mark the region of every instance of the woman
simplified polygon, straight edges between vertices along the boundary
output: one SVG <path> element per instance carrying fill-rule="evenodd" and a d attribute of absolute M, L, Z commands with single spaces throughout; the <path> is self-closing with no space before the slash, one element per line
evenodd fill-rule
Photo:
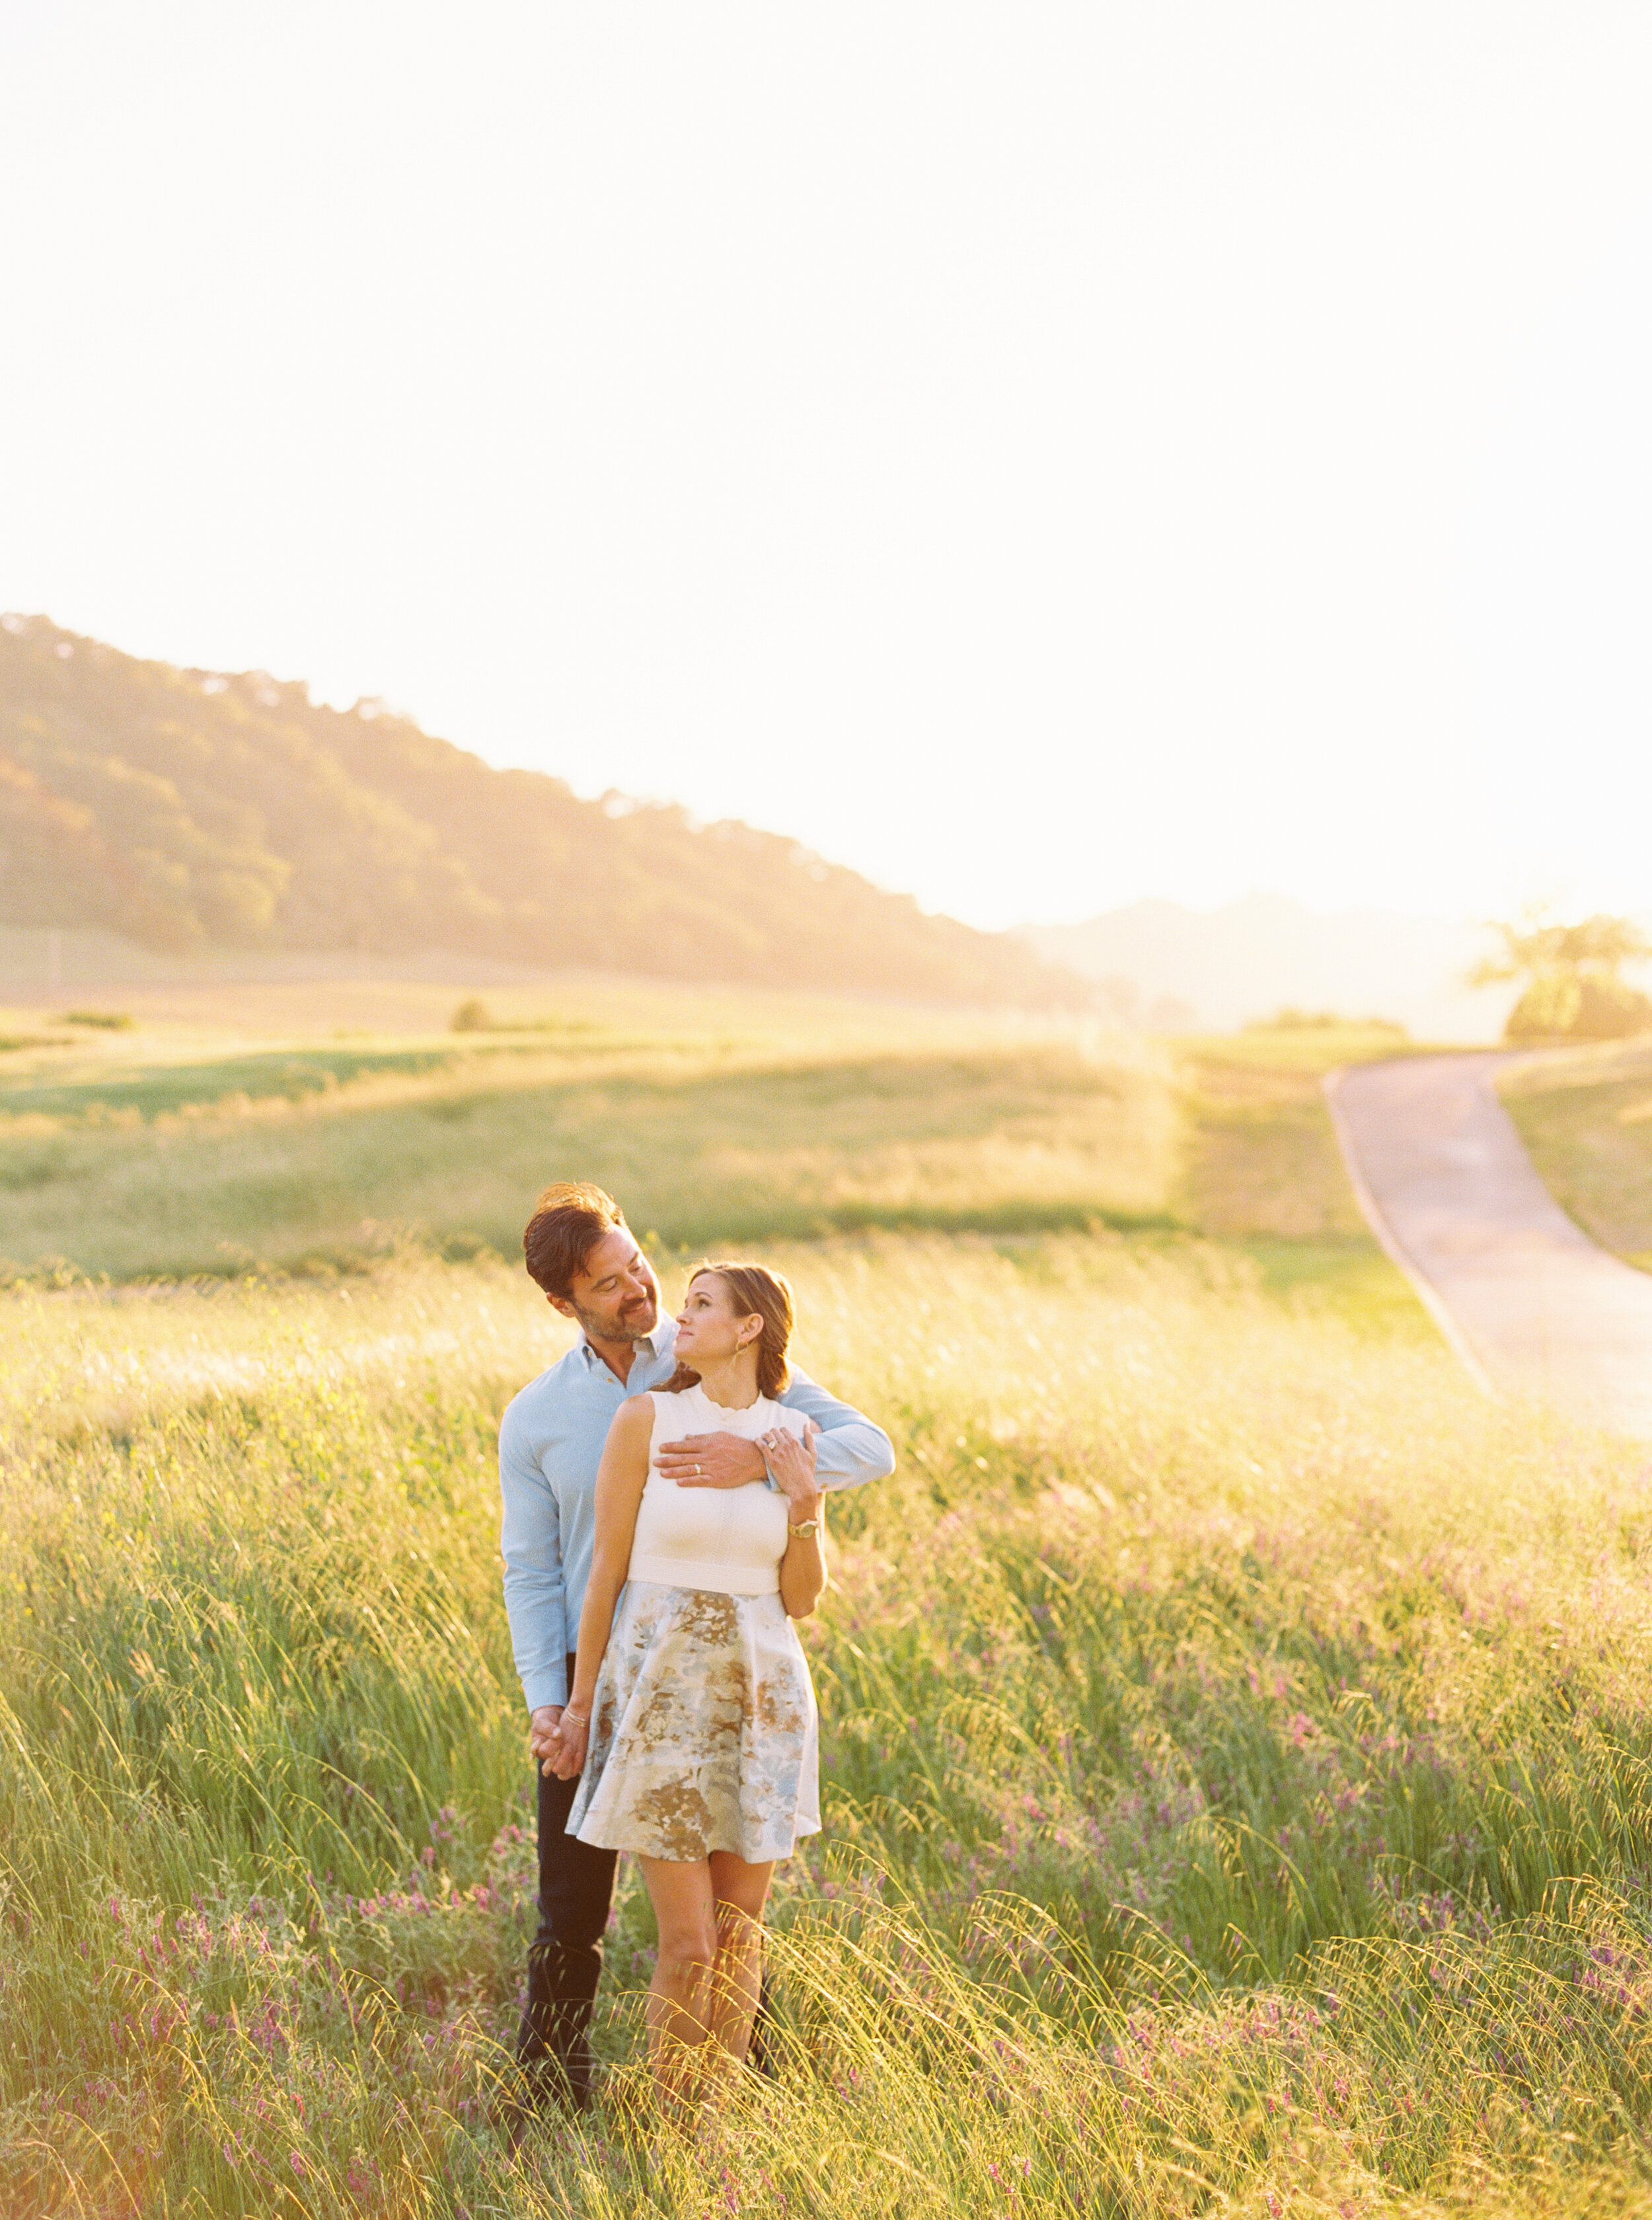
<path fill-rule="evenodd" d="M 677 1369 L 665 1389 L 629 1399 L 614 1416 L 598 1472 L 593 1566 L 581 1618 L 574 1683 L 559 1724 L 553 1768 L 563 1779 L 584 1771 L 567 1826 L 580 1840 L 638 1856 L 658 1923 L 659 1952 L 647 2006 L 651 2056 L 662 2099 L 690 2102 L 746 2055 L 761 1975 L 761 1918 L 775 1863 L 818 1826 L 817 1714 L 807 1664 L 791 1620 L 811 1612 L 826 1582 L 813 1424 L 774 1400 L 786 1389 L 793 1304 L 786 1281 L 757 1264 L 718 1263 L 696 1268 L 676 1324 Z M 721 1430 L 758 1442 L 773 1481 L 720 1490 L 681 1488 L 651 1466 L 663 1444 Z"/>

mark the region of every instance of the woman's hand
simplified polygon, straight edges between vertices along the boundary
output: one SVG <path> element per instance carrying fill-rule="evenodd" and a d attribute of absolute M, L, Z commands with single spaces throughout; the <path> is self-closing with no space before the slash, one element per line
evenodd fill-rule
<path fill-rule="evenodd" d="M 801 1440 L 787 1428 L 775 1428 L 758 1438 L 770 1474 L 788 1499 L 792 1523 L 800 1523 L 818 1515 L 822 1492 L 816 1477 L 816 1456 L 814 1437 L 819 1429 L 812 1427 L 807 1438 Z"/>
<path fill-rule="evenodd" d="M 587 1752 L 589 1725 L 589 1715 L 564 1707 L 552 1733 L 551 1754 L 547 1761 L 548 1769 L 561 1780 L 573 1779 L 582 1772 Z"/>

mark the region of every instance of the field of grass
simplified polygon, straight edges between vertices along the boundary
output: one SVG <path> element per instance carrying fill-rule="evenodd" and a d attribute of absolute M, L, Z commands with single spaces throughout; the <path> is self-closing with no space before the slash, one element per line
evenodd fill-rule
<path fill-rule="evenodd" d="M 1262 1287 L 1281 1298 L 1327 1303 L 1348 1318 L 1398 1333 L 1419 1330 L 1422 1316 L 1412 1294 L 1366 1229 L 1344 1175 L 1324 1093 L 1324 1076 L 1333 1067 L 1393 1055 L 1400 1045 L 1392 1029 L 1379 1026 L 1313 1026 L 1285 1028 L 1255 1026 L 1236 1035 L 1181 1040 L 1174 1047 L 1182 1133 L 1173 1207 L 1179 1221 L 1242 1252 L 1259 1274 Z"/>
<path fill-rule="evenodd" d="M 1343 1177 L 1319 1085 L 1329 1065 L 1392 1051 L 1380 1028 L 1312 1028 L 1164 1045 L 1075 1025 L 1039 1026 L 804 998 L 564 984 L 552 998 L 525 989 L 489 991 L 497 1031 L 455 1036 L 435 1026 L 452 990 L 389 982 L 140 997 L 134 1030 L 49 1036 L 38 1012 L 11 1020 L 20 1049 L 0 1056 L 0 1263 L 16 1275 L 140 1277 L 346 1267 L 409 1238 L 453 1257 L 515 1250 L 526 1200 L 550 1177 L 576 1172 L 607 1182 L 668 1248 L 881 1228 L 1026 1233 L 1094 1225 L 1201 1232 L 1239 1244 L 1276 1293 L 1318 1295 L 1401 1325 L 1412 1300 L 1360 1225 Z"/>
<path fill-rule="evenodd" d="M 1652 1044 L 1643 1038 L 1533 1058 L 1509 1067 L 1502 1084 L 1503 1098 L 1543 1179 L 1570 1213 L 1596 1241 L 1646 1269 L 1652 1270 Z"/>
<path fill-rule="evenodd" d="M 1044 1029 L 872 1007 L 803 1006 L 776 997 L 668 997 L 639 993 L 517 1014 L 514 1031 L 259 1039 L 164 1022 L 9 1056 L 0 1069 L 0 1256 L 16 1271 L 135 1277 L 345 1263 L 411 1236 L 453 1255 L 515 1250 L 527 1201 L 552 1176 L 590 1175 L 623 1193 L 634 1221 L 670 1244 L 817 1234 L 875 1225 L 1025 1232 L 1102 1223 L 1166 1222 L 1180 1127 L 1167 1057 L 1154 1045 L 1073 1025 Z"/>
<path fill-rule="evenodd" d="M 1269 1300 L 1233 1249 L 1094 1234 L 1019 1239 L 881 1235 L 770 1251 L 799 1287 L 801 1362 L 887 1420 L 901 1456 L 896 1477 L 838 1506 L 832 1593 L 806 1632 L 825 1711 L 825 1834 L 785 1871 L 773 1952 L 786 2058 L 699 2147 L 656 2144 L 639 2106 L 639 2002 L 652 1944 L 645 1896 L 625 1880 L 600 2012 L 609 2096 L 585 2122 L 551 2123 L 513 2162 L 488 2126 L 487 2101 L 514 2017 L 532 1880 L 521 1712 L 498 1588 L 493 1430 L 504 1400 L 560 1348 L 560 1329 L 518 1272 L 402 1257 L 336 1282 L 6 1293 L 0 1584 L 0 2213 L 128 2215 L 950 2215 L 1619 2211 L 1652 2201 L 1652 1948 L 1646 1911 L 1652 1648 L 1644 1452 L 1485 1403 L 1431 1339 Z"/>
<path fill-rule="evenodd" d="M 0 1250 L 20 1266 L 0 1294 L 0 2217 L 44 2215 L 760 2216 L 1576 2214 L 1652 2209 L 1651 1536 L 1643 1450 L 1479 1398 L 1353 1214 L 1319 1089 L 1329 1064 L 1392 1051 L 1389 1036 L 1318 1028 L 1167 1044 L 774 997 L 492 989 L 493 1032 L 446 1033 L 447 989 L 352 982 L 221 1004 L 138 999 L 130 1031 L 4 1016 L 0 1066 Z M 898 1474 L 835 1508 L 832 1592 L 805 1631 L 823 1702 L 826 1828 L 777 1886 L 772 1956 L 783 2061 L 695 2146 L 658 2142 L 642 2103 L 640 2004 L 653 1942 L 644 1892 L 624 1876 L 598 2021 L 608 2093 L 585 2121 L 550 2123 L 513 2161 L 488 2123 L 533 1920 L 530 1786 L 499 1583 L 494 1433 L 503 1402 L 564 1344 L 508 1252 L 539 1183 L 572 1171 L 612 1182 L 672 1276 L 690 1246 L 738 1241 L 787 1269 L 800 1292 L 799 1360 L 889 1425 Z M 1628 1227 L 1652 1068 L 1586 1055 L 1511 1102 L 1564 1200 L 1568 1176 Z"/>

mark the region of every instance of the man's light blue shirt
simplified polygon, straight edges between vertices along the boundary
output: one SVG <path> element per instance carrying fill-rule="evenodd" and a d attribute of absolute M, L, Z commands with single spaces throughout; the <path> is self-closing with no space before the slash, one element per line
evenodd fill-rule
<path fill-rule="evenodd" d="M 505 1597 L 515 1659 L 529 1710 L 567 1700 L 566 1657 L 574 1649 L 593 1556 L 595 1487 L 601 1456 L 613 1418 L 625 1399 L 664 1386 L 675 1369 L 676 1322 L 665 1319 L 635 1347 L 629 1380 L 623 1384 L 586 1339 L 516 1394 L 503 1415 L 499 1442 Z M 847 1488 L 888 1475 L 895 1468 L 893 1447 L 884 1431 L 795 1369 L 781 1402 L 806 1414 L 823 1429 L 817 1447 L 817 1475 L 827 1488 Z"/>

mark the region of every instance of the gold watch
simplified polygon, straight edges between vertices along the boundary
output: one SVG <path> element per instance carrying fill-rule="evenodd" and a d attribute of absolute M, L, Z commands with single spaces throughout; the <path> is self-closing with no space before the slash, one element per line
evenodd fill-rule
<path fill-rule="evenodd" d="M 791 1537 L 801 1538 L 813 1537 L 817 1533 L 820 1523 L 818 1518 L 810 1518 L 804 1521 L 789 1525 L 789 1532 Z"/>

